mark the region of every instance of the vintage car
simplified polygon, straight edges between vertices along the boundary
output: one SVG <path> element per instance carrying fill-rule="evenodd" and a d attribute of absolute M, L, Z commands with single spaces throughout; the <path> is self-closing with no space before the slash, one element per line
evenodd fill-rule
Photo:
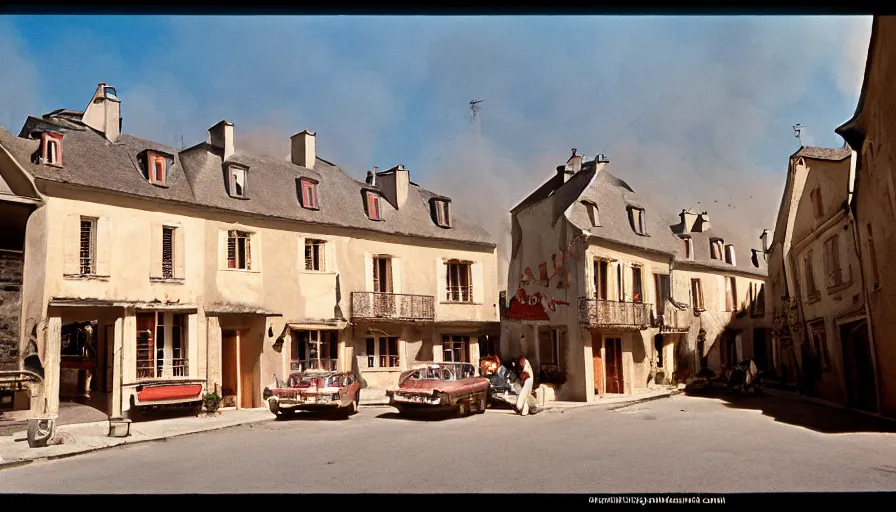
<path fill-rule="evenodd" d="M 518 401 L 519 395 L 522 390 L 522 386 L 516 374 L 506 366 L 502 365 L 496 358 L 487 357 L 482 359 L 480 366 L 480 374 L 484 376 L 489 382 L 490 386 L 490 391 L 489 395 L 491 403 L 502 403 L 515 407 Z M 527 398 L 530 414 L 534 414 L 538 412 L 537 401 L 531 393 Z"/>
<path fill-rule="evenodd" d="M 347 416 L 358 412 L 360 393 L 360 383 L 352 372 L 345 372 L 321 370 L 308 370 L 308 371 L 292 373 L 286 381 L 282 383 L 275 375 L 275 382 L 271 387 L 265 388 L 263 395 L 272 413 L 279 416 L 292 414 L 298 411 L 325 410 L 342 412 Z"/>
<path fill-rule="evenodd" d="M 386 390 L 391 404 L 402 414 L 421 409 L 453 409 L 462 417 L 474 412 L 478 414 L 485 413 L 489 400 L 489 380 L 476 376 L 476 369 L 471 363 L 448 362 L 427 362 L 418 365 L 402 373 L 397 388 Z"/>

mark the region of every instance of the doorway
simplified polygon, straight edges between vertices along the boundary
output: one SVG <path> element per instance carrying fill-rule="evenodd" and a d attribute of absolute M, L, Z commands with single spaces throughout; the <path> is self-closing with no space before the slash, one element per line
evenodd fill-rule
<path fill-rule="evenodd" d="M 622 357 L 622 342 L 621 338 L 605 338 L 604 343 L 606 362 L 605 366 L 606 380 L 606 393 L 613 393 L 620 394 L 624 393 L 624 387 Z"/>
<path fill-rule="evenodd" d="M 770 365 L 769 364 L 766 329 L 762 328 L 755 328 L 753 331 L 753 358 L 759 370 L 762 371 L 769 369 Z"/>
<path fill-rule="evenodd" d="M 221 362 L 222 372 L 221 395 L 223 399 L 222 406 L 227 407 L 239 407 L 238 398 L 240 396 L 239 367 L 239 346 L 238 333 L 235 331 L 226 331 L 222 333 L 222 341 Z"/>
<path fill-rule="evenodd" d="M 844 370 L 848 400 L 850 406 L 867 411 L 877 411 L 877 395 L 875 385 L 868 330 L 867 321 L 863 320 L 842 324 L 839 329 L 844 363 Z"/>
<path fill-rule="evenodd" d="M 602 340 L 600 334 L 596 332 L 591 332 L 592 343 L 593 365 L 593 382 L 595 394 L 601 396 L 605 393 L 604 384 L 604 374 L 603 359 L 601 355 L 602 345 Z"/>

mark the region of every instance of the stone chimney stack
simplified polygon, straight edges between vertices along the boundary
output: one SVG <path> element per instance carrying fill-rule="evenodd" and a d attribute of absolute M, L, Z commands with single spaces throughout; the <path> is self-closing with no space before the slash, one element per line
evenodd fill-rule
<path fill-rule="evenodd" d="M 223 158 L 225 160 L 229 159 L 235 152 L 234 139 L 234 124 L 228 121 L 223 120 L 212 127 L 208 129 L 209 140 L 209 144 L 224 151 Z"/>
<path fill-rule="evenodd" d="M 316 133 L 305 130 L 291 137 L 291 159 L 292 163 L 309 169 L 313 169 L 316 161 Z"/>
<path fill-rule="evenodd" d="M 690 209 L 682 209 L 680 215 L 683 228 L 683 234 L 686 233 L 694 232 L 698 219 L 698 214 Z"/>
<path fill-rule="evenodd" d="M 109 86 L 104 82 L 99 84 L 89 104 L 85 109 L 82 120 L 86 125 L 103 134 L 105 138 L 111 142 L 116 142 L 121 134 L 122 123 L 120 113 L 120 100 L 114 87 Z"/>
<path fill-rule="evenodd" d="M 382 173 L 377 173 L 375 179 L 384 196 L 396 209 L 400 209 L 405 203 L 407 199 L 410 182 L 409 177 L 409 170 L 405 169 L 401 164 Z"/>
<path fill-rule="evenodd" d="M 704 211 L 699 214 L 693 230 L 695 232 L 705 232 L 709 230 L 711 226 L 707 211 Z"/>

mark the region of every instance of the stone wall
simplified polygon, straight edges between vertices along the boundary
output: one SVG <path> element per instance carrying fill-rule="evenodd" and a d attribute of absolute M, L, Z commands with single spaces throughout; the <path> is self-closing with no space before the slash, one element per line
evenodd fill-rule
<path fill-rule="evenodd" d="M 18 369 L 19 324 L 20 320 L 22 275 L 24 263 L 22 254 L 13 252 L 0 252 L 0 370 Z"/>

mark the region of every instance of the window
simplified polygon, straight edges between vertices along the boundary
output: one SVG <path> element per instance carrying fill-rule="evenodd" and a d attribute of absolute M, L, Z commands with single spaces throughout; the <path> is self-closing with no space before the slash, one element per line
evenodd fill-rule
<path fill-rule="evenodd" d="M 617 266 L 617 300 L 622 303 L 625 299 L 625 292 L 623 275 L 623 264 L 620 262 Z"/>
<path fill-rule="evenodd" d="M 693 307 L 695 311 L 705 311 L 705 307 L 704 298 L 702 287 L 702 281 L 698 278 L 694 278 L 696 279 L 691 279 L 691 294 Z"/>
<path fill-rule="evenodd" d="M 587 213 L 592 227 L 600 227 L 599 210 L 597 204 L 591 201 L 582 201 L 582 203 L 586 208 Z"/>
<path fill-rule="evenodd" d="M 155 312 L 137 312 L 136 365 L 138 379 L 146 379 L 180 377 L 188 377 L 189 373 L 187 347 L 186 314 Z"/>
<path fill-rule="evenodd" d="M 393 289 L 392 284 L 392 261 L 391 257 L 385 256 L 377 256 L 373 258 L 373 291 L 381 293 L 392 293 Z"/>
<path fill-rule="evenodd" d="M 499 338 L 485 335 L 479 337 L 478 341 L 480 357 L 489 356 L 499 356 L 500 352 L 499 342 L 500 343 Z"/>
<path fill-rule="evenodd" d="M 693 239 L 690 237 L 684 237 L 683 240 L 685 251 L 685 255 L 687 259 L 692 260 L 694 259 L 694 252 Z"/>
<path fill-rule="evenodd" d="M 464 336 L 443 335 L 442 339 L 443 361 L 448 362 L 469 362 L 469 336 Z"/>
<path fill-rule="evenodd" d="M 725 246 L 725 262 L 731 265 L 736 265 L 734 246 L 730 244 Z"/>
<path fill-rule="evenodd" d="M 247 270 L 251 270 L 251 250 L 250 246 L 251 234 L 246 232 L 232 230 L 228 232 L 227 247 L 227 268 L 232 269 Z"/>
<path fill-rule="evenodd" d="M 543 327 L 539 329 L 538 351 L 539 365 L 542 367 L 553 367 L 559 369 L 561 365 L 561 347 L 565 346 L 566 338 L 566 330 L 561 328 Z"/>
<path fill-rule="evenodd" d="M 174 277 L 174 260 L 175 228 L 166 226 L 162 227 L 162 278 L 170 279 Z"/>
<path fill-rule="evenodd" d="M 165 185 L 166 181 L 167 162 L 165 158 L 161 156 L 154 155 L 151 159 L 150 183 Z"/>
<path fill-rule="evenodd" d="M 736 281 L 734 277 L 725 277 L 726 309 L 726 311 L 731 312 L 737 311 L 737 296 Z"/>
<path fill-rule="evenodd" d="M 434 200 L 433 205 L 435 209 L 437 225 L 441 227 L 450 227 L 450 203 L 445 200 Z"/>
<path fill-rule="evenodd" d="M 839 243 L 838 235 L 835 234 L 824 242 L 823 251 L 824 249 L 824 266 L 826 277 L 826 287 L 831 288 L 838 286 L 842 283 L 842 275 L 839 258 Z"/>
<path fill-rule="evenodd" d="M 880 282 L 879 277 L 879 273 L 874 243 L 872 228 L 871 224 L 869 222 L 866 226 L 867 230 L 867 239 L 869 256 L 872 273 L 873 289 L 879 288 Z"/>
<path fill-rule="evenodd" d="M 45 164 L 62 166 L 62 135 L 45 131 L 41 136 L 42 142 L 41 162 Z"/>
<path fill-rule="evenodd" d="M 643 302 L 642 301 L 643 294 L 642 289 L 642 269 L 638 266 L 633 266 L 632 269 L 633 293 L 633 301 L 637 303 Z"/>
<path fill-rule="evenodd" d="M 811 191 L 810 196 L 812 204 L 814 216 L 816 220 L 824 215 L 824 213 L 821 192 L 821 188 L 817 187 Z"/>
<path fill-rule="evenodd" d="M 663 314 L 666 302 L 671 299 L 671 276 L 668 274 L 654 274 L 655 280 L 656 310 L 657 314 Z"/>
<path fill-rule="evenodd" d="M 710 256 L 712 259 L 721 260 L 722 258 L 723 248 L 724 242 L 722 239 L 714 238 L 709 240 L 710 246 Z"/>
<path fill-rule="evenodd" d="M 368 217 L 372 220 L 382 220 L 381 198 L 376 194 L 372 192 L 367 192 L 367 211 Z"/>
<path fill-rule="evenodd" d="M 232 197 L 245 198 L 246 196 L 247 169 L 231 166 L 229 170 L 229 192 Z"/>
<path fill-rule="evenodd" d="M 96 274 L 97 219 L 93 218 L 81 217 L 80 226 L 80 274 L 85 275 L 92 275 Z"/>
<path fill-rule="evenodd" d="M 290 363 L 291 371 L 305 371 L 313 369 L 336 370 L 338 333 L 330 330 L 298 330 L 291 333 L 291 342 Z"/>
<path fill-rule="evenodd" d="M 326 269 L 325 263 L 326 241 L 313 239 L 305 239 L 305 270 L 314 271 L 325 271 Z"/>
<path fill-rule="evenodd" d="M 643 208 L 631 206 L 629 208 L 629 214 L 631 226 L 635 233 L 642 235 L 646 234 L 645 219 L 645 213 Z"/>
<path fill-rule="evenodd" d="M 446 300 L 450 302 L 472 302 L 472 264 L 468 262 L 462 262 L 453 260 L 446 263 L 447 267 Z"/>
<path fill-rule="evenodd" d="M 595 298 L 601 300 L 608 300 L 608 262 L 604 260 L 598 260 L 594 262 L 594 282 Z"/>
<path fill-rule="evenodd" d="M 751 314 L 754 316 L 763 316 L 765 311 L 764 294 L 764 284 L 756 282 L 751 282 L 749 286 Z"/>
<path fill-rule="evenodd" d="M 828 351 L 826 341 L 826 332 L 824 319 L 810 323 L 809 328 L 812 341 L 812 348 L 815 354 L 819 359 L 822 371 L 829 371 L 830 368 Z"/>
<path fill-rule="evenodd" d="M 819 292 L 815 283 L 813 267 L 813 252 L 809 250 L 804 260 L 804 275 L 806 283 L 807 299 L 811 300 L 817 296 Z"/>
<path fill-rule="evenodd" d="M 366 339 L 366 346 L 367 368 L 398 368 L 400 362 L 398 352 L 398 337 L 370 337 Z"/>
<path fill-rule="evenodd" d="M 301 182 L 302 204 L 303 207 L 309 209 L 319 209 L 318 205 L 316 183 L 308 179 L 302 179 Z"/>

